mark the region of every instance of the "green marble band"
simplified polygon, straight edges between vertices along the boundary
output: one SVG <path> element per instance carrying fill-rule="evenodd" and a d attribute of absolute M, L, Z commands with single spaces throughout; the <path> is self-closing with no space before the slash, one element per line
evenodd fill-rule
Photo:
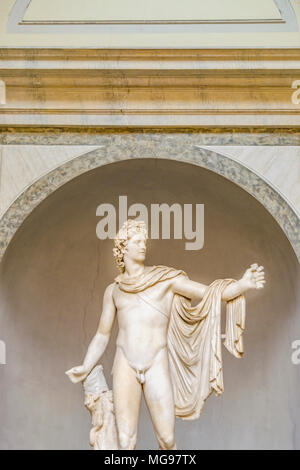
<path fill-rule="evenodd" d="M 0 127 L 0 145 L 105 145 L 110 135 L 114 135 L 145 134 L 149 136 L 166 135 L 175 135 L 182 136 L 192 144 L 205 145 L 228 145 L 279 146 L 300 145 L 300 127 L 288 128 L 271 128 L 243 127 L 239 128 L 225 127 L 181 128 L 141 129 L 114 129 L 90 127 Z"/>
<path fill-rule="evenodd" d="M 238 185 L 258 200 L 273 216 L 287 236 L 300 262 L 300 219 L 291 207 L 279 193 L 261 178 L 243 165 L 225 156 L 209 150 L 198 147 L 199 143 L 194 141 L 194 135 L 173 133 L 136 133 L 117 133 L 103 134 L 101 141 L 102 147 L 80 156 L 60 166 L 39 179 L 24 191 L 14 202 L 0 220 L 0 259 L 4 257 L 5 250 L 16 232 L 25 219 L 43 200 L 57 189 L 74 178 L 86 172 L 111 163 L 140 158 L 156 158 L 173 160 L 192 164 L 212 171 L 224 177 Z"/>

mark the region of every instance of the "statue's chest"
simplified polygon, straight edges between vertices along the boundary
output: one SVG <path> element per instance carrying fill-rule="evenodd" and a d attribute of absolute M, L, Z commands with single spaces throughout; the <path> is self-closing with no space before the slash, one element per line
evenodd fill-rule
<path fill-rule="evenodd" d="M 170 290 L 167 284 L 163 282 L 137 293 L 131 293 L 125 292 L 118 288 L 117 287 L 116 292 L 114 298 L 117 309 L 118 310 L 130 309 L 157 310 L 157 309 L 161 310 L 167 314 L 170 295 Z"/>

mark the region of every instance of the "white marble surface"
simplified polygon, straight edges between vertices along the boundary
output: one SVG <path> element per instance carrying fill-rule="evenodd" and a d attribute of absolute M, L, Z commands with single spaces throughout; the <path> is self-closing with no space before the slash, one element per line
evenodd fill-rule
<path fill-rule="evenodd" d="M 2 153 L 0 179 L 0 218 L 19 194 L 20 194 L 30 185 L 35 181 L 50 171 L 58 167 L 62 164 L 98 147 L 90 146 L 34 146 L 0 146 L 0 152 Z"/>
<path fill-rule="evenodd" d="M 241 163 L 252 170 L 276 189 L 294 209 L 300 218 L 300 147 L 294 146 L 283 147 L 275 146 L 266 147 L 240 146 L 205 146 L 205 148 L 216 151 L 233 159 Z"/>
<path fill-rule="evenodd" d="M 2 164 L 0 186 L 0 217 L 4 213 L 19 194 L 35 181 L 62 164 L 99 147 L 86 145 L 79 146 L 63 145 L 58 146 L 36 145 L 7 145 L 2 147 Z M 300 218 L 300 148 L 296 146 L 200 146 L 229 157 L 249 168 L 274 187 L 293 208 Z"/>
<path fill-rule="evenodd" d="M 13 146 L 4 147 L 4 153 L 11 152 L 11 158 L 2 159 L 2 181 L 8 181 L 9 174 L 15 183 L 14 192 L 9 192 L 9 196 L 3 197 L 4 203 L 10 205 L 0 218 L 0 257 L 3 255 L 11 239 L 27 216 L 47 197 L 59 188 L 79 175 L 110 163 L 139 158 L 154 158 L 181 161 L 205 168 L 216 173 L 240 186 L 258 200 L 273 216 L 287 236 L 297 255 L 300 260 L 300 217 L 289 202 L 289 194 L 285 194 L 287 188 L 283 187 L 278 188 L 267 179 L 254 168 L 237 159 L 197 144 L 197 136 L 192 133 L 174 134 L 150 134 L 129 132 L 124 134 L 116 133 L 102 134 L 99 144 L 94 150 L 91 146 L 82 146 L 80 154 L 77 147 L 72 155 L 62 163 L 54 165 L 52 171 L 47 167 L 48 161 L 40 177 L 34 172 L 24 182 L 22 191 L 23 172 L 19 173 L 18 168 L 18 177 L 14 176 L 14 166 L 19 161 L 15 156 Z M 264 146 L 264 151 L 269 153 L 272 160 L 272 148 Z M 50 156 L 56 149 L 54 145 L 49 150 L 49 161 L 53 161 Z M 30 168 L 32 161 L 28 154 L 29 164 L 26 168 Z M 287 152 L 289 148 L 280 147 L 282 152 Z M 291 165 L 288 170 L 292 173 L 296 172 Z M 18 146 L 17 151 L 22 153 L 22 146 Z M 45 151 L 44 146 L 40 148 L 40 154 Z M 9 172 L 4 162 L 9 164 Z M 3 195 L 7 194 L 3 188 Z M 13 187 L 12 183 L 9 188 Z"/>

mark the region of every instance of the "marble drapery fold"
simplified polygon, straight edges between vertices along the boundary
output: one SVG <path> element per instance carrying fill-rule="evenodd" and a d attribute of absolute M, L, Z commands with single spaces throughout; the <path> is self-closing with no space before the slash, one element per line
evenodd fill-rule
<path fill-rule="evenodd" d="M 222 362 L 221 339 L 221 301 L 222 293 L 227 286 L 235 281 L 231 279 L 215 280 L 208 288 L 201 302 L 192 308 L 190 300 L 176 294 L 173 301 L 168 331 L 168 345 L 170 369 L 172 380 L 175 403 L 175 413 L 177 417 L 190 420 L 199 418 L 205 402 L 212 392 L 219 396 L 224 391 Z M 243 353 L 243 340 L 242 335 L 245 325 L 245 301 L 244 296 L 240 296 L 226 303 L 226 339 L 224 343 L 227 349 L 236 357 L 241 357 Z"/>

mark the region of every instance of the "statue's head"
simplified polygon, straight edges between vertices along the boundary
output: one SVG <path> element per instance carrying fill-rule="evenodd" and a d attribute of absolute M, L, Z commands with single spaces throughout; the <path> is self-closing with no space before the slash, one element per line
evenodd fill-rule
<path fill-rule="evenodd" d="M 143 263 L 145 259 L 146 253 L 147 230 L 145 222 L 128 219 L 123 225 L 115 237 L 113 252 L 118 268 L 122 274 L 125 270 L 125 266 L 126 258 L 138 262 Z"/>

